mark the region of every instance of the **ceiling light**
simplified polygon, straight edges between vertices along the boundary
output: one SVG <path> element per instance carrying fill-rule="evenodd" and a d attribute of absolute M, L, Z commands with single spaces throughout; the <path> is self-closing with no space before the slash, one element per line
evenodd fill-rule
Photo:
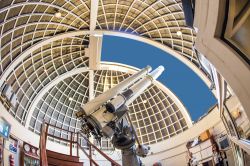
<path fill-rule="evenodd" d="M 72 101 L 74 99 L 71 97 L 69 97 L 69 101 Z"/>
<path fill-rule="evenodd" d="M 177 36 L 181 36 L 182 34 L 182 32 L 180 30 L 176 32 Z"/>
<path fill-rule="evenodd" d="M 56 18 L 59 18 L 63 15 L 59 12 L 56 12 L 55 15 Z"/>
<path fill-rule="evenodd" d="M 240 117 L 241 113 L 239 110 L 240 109 L 235 109 L 237 110 L 233 110 L 231 113 L 231 114 L 234 119 L 238 119 L 236 118 Z"/>

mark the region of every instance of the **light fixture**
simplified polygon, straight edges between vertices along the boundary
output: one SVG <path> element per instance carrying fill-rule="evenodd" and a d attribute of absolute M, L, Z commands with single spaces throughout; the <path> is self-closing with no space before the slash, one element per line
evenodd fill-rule
<path fill-rule="evenodd" d="M 176 32 L 177 36 L 181 36 L 182 35 L 182 31 L 180 30 Z"/>
<path fill-rule="evenodd" d="M 232 117 L 235 119 L 237 119 L 241 114 L 240 110 L 238 109 L 234 110 L 231 112 Z"/>
<path fill-rule="evenodd" d="M 56 18 L 59 18 L 63 15 L 58 11 L 54 14 Z"/>
<path fill-rule="evenodd" d="M 143 100 L 143 103 L 146 104 L 147 102 L 147 100 Z"/>
<path fill-rule="evenodd" d="M 69 101 L 72 101 L 74 99 L 71 97 L 69 97 Z"/>

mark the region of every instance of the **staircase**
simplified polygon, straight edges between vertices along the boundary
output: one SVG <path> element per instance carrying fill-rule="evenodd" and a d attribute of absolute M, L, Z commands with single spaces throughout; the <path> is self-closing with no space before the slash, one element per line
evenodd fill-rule
<path fill-rule="evenodd" d="M 79 161 L 80 157 L 79 154 L 79 150 L 80 150 L 86 155 L 89 160 L 89 162 L 90 166 L 94 165 L 95 166 L 99 166 L 99 165 L 96 161 L 92 159 L 92 149 L 93 149 L 103 156 L 105 158 L 111 163 L 111 166 L 121 166 L 113 160 L 103 152 L 97 147 L 90 142 L 85 136 L 80 133 L 75 133 L 71 131 L 66 130 L 56 126 L 51 125 L 47 123 L 43 123 L 41 130 L 40 139 L 40 166 L 85 166 L 84 163 Z M 69 148 L 70 150 L 69 155 L 64 154 L 52 151 L 46 149 L 46 144 L 48 137 L 52 139 L 55 139 L 61 141 L 65 143 L 66 141 Z M 49 128 L 58 129 L 56 130 L 61 130 L 65 133 L 68 133 L 68 139 L 66 138 L 62 138 L 48 133 Z M 87 148 L 86 146 L 84 147 L 80 145 L 80 137 L 86 141 L 87 143 Z M 76 155 L 73 155 L 72 150 L 75 146 L 76 150 Z"/>
<path fill-rule="evenodd" d="M 48 166 L 83 166 L 83 162 L 79 162 L 79 157 L 75 156 L 72 156 L 59 153 L 47 150 L 46 149 L 48 164 Z"/>

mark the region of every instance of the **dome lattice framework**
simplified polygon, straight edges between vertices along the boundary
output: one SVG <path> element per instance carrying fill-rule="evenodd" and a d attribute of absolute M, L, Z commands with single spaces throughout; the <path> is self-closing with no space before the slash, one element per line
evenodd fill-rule
<path fill-rule="evenodd" d="M 9 109 L 10 114 L 18 120 L 24 126 L 37 133 L 39 132 L 39 127 L 43 118 L 47 119 L 52 123 L 58 124 L 63 123 L 70 130 L 75 130 L 79 129 L 79 122 L 74 118 L 74 113 L 78 107 L 88 101 L 89 89 L 89 56 L 86 55 L 86 48 L 88 47 L 90 35 L 96 32 L 117 32 L 126 34 L 130 34 L 154 41 L 177 52 L 179 56 L 184 57 L 192 64 L 194 68 L 200 68 L 195 54 L 192 48 L 195 38 L 195 34 L 193 30 L 185 26 L 184 15 L 182 9 L 182 5 L 180 0 L 87 0 L 3 0 L 0 4 L 0 61 L 1 89 L 5 83 L 10 84 L 17 95 L 18 107 L 14 109 Z M 157 86 L 153 85 L 130 106 L 131 112 L 130 116 L 133 121 L 139 135 L 140 140 L 145 143 L 154 143 L 170 137 L 181 132 L 188 127 L 182 115 L 180 110 L 169 96 L 158 88 Z M 94 95 L 96 96 L 101 93 L 106 89 L 116 84 L 129 75 L 128 73 L 121 73 L 114 71 L 98 70 L 94 72 Z M 67 95 L 72 96 L 74 100 L 68 101 Z M 105 76 L 105 80 L 110 77 L 110 82 L 102 82 Z M 55 17 L 57 12 L 61 12 L 61 17 Z M 96 6 L 91 4 L 93 2 L 98 2 Z M 183 32 L 179 37 L 177 31 Z M 147 97 L 148 102 L 142 102 Z"/>
<path fill-rule="evenodd" d="M 181 111 L 173 100 L 164 92 L 155 85 L 151 85 L 148 89 L 135 100 L 129 107 L 131 120 L 137 130 L 138 136 L 140 141 L 146 144 L 152 144 L 169 138 L 184 131 L 188 128 L 185 118 L 183 116 Z M 41 124 L 44 120 L 61 128 L 72 131 L 79 131 L 81 127 L 81 122 L 75 118 L 75 112 L 79 111 L 80 106 L 88 101 L 89 83 L 88 76 L 88 72 L 81 73 L 68 78 L 60 82 L 46 93 L 38 103 L 33 113 L 30 123 L 29 128 L 36 133 L 40 133 Z M 106 70 L 99 70 L 94 72 L 94 94 L 97 96 L 114 86 L 118 84 L 126 78 L 130 76 L 130 74 L 118 71 Z M 58 131 L 54 131 L 50 134 L 56 134 L 56 136 L 66 137 L 68 136 Z"/>

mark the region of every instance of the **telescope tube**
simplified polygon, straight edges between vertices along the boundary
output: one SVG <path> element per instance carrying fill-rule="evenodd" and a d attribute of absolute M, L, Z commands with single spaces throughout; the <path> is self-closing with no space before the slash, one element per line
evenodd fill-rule
<path fill-rule="evenodd" d="M 142 94 L 144 90 L 150 86 L 154 80 L 155 80 L 161 75 L 164 70 L 164 66 L 160 66 L 147 75 L 141 80 L 130 88 L 122 93 L 118 94 L 117 97 L 116 97 L 108 103 L 106 105 L 106 109 L 111 113 L 112 113 L 118 110 L 121 106 L 125 105 L 127 106 L 133 102 L 138 96 Z"/>
<path fill-rule="evenodd" d="M 142 94 L 144 90 L 150 86 L 153 82 L 155 80 L 161 75 L 164 70 L 165 70 L 163 66 L 160 66 L 158 67 L 144 78 L 139 82 L 135 85 L 130 88 L 134 93 L 134 95 L 126 101 L 125 105 L 127 106 L 133 102 L 138 96 Z"/>
<path fill-rule="evenodd" d="M 148 66 L 134 74 L 123 81 L 114 87 L 101 94 L 89 102 L 82 106 L 82 110 L 76 113 L 76 116 L 79 117 L 83 115 L 89 115 L 95 111 L 106 102 L 120 93 L 125 89 L 132 85 L 135 82 L 142 78 L 151 71 L 152 67 Z"/>

